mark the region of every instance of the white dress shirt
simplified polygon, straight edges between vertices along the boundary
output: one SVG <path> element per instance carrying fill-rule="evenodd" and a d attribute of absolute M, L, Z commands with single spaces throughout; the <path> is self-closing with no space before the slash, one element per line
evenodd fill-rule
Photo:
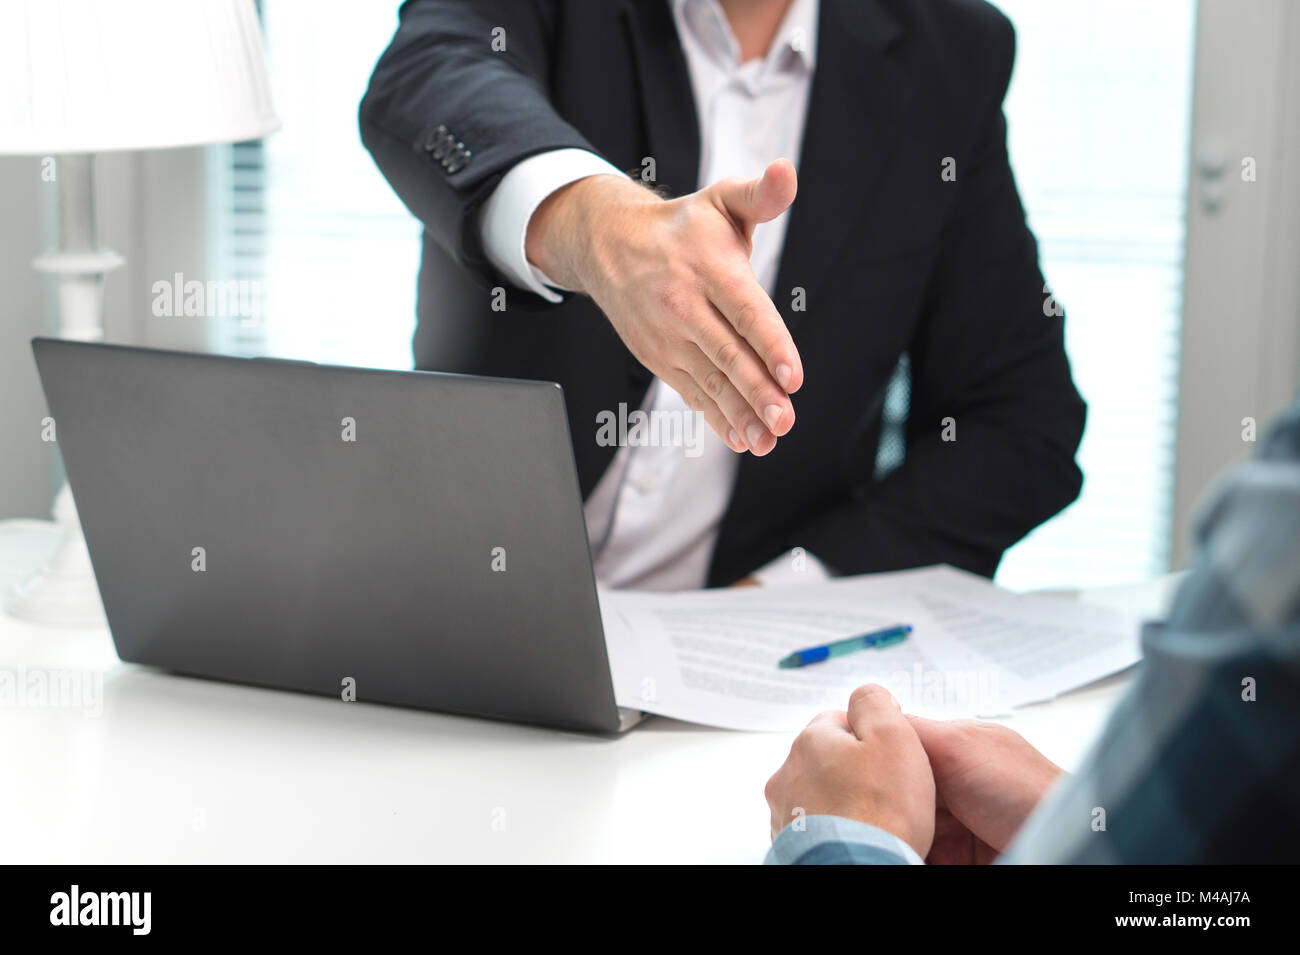
<path fill-rule="evenodd" d="M 730 499 L 740 458 L 699 418 L 690 455 L 682 446 L 623 445 L 583 506 L 598 580 L 604 586 L 662 590 L 704 587 L 721 519 Z M 819 0 L 793 0 L 766 56 L 741 64 L 739 44 L 717 0 L 664 0 L 670 3 L 684 50 L 700 127 L 699 186 L 730 176 L 756 178 L 775 158 L 789 158 L 797 167 L 815 61 Z M 556 189 L 590 175 L 623 173 L 599 156 L 582 149 L 560 149 L 528 158 L 510 170 L 484 205 L 480 226 L 488 259 L 514 283 L 551 301 L 560 301 L 556 285 L 526 259 L 526 228 L 535 209 Z M 751 263 L 758 281 L 772 298 L 789 213 L 755 228 Z M 779 559 L 757 574 L 765 584 L 786 582 L 803 568 L 820 577 L 826 572 L 810 554 Z M 656 377 L 647 393 L 645 411 L 695 415 L 677 392 Z"/>

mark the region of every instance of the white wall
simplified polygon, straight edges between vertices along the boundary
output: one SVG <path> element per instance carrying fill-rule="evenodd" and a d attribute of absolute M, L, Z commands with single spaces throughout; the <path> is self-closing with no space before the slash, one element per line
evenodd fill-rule
<path fill-rule="evenodd" d="M 153 318 L 150 308 L 153 282 L 180 272 L 202 279 L 206 266 L 206 196 L 203 189 L 204 152 L 198 148 L 143 154 L 105 155 L 97 159 L 96 176 L 98 221 L 101 243 L 125 256 L 126 265 L 108 275 L 105 298 L 105 340 L 183 349 L 202 348 L 207 333 L 199 320 Z M 41 158 L 7 157 L 0 159 L 0 517 L 47 517 L 54 490 L 63 475 L 55 449 L 40 440 L 40 422 L 47 412 L 28 344 L 33 336 L 54 334 L 57 328 L 50 282 L 32 269 L 31 261 L 52 244 L 56 184 L 43 180 Z"/>
<path fill-rule="evenodd" d="M 42 287 L 29 263 L 43 250 L 47 231 L 44 213 L 47 185 L 41 181 L 39 159 L 0 157 L 0 517 L 18 516 L 41 517 L 48 511 L 52 486 L 50 447 L 40 441 L 40 420 L 46 414 L 28 343 L 33 336 L 48 333 L 46 300 Z"/>

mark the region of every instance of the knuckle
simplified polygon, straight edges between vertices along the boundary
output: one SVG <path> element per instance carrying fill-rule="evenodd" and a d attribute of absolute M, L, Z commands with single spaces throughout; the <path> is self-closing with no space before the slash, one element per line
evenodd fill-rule
<path fill-rule="evenodd" d="M 690 297 L 681 284 L 673 282 L 660 289 L 657 296 L 659 304 L 668 314 L 683 319 L 690 311 Z"/>
<path fill-rule="evenodd" d="M 881 705 L 894 699 L 887 689 L 877 684 L 868 684 L 857 687 L 850 696 L 850 704 L 864 704 Z"/>
<path fill-rule="evenodd" d="M 729 373 L 734 370 L 740 361 L 743 353 L 740 347 L 734 340 L 726 339 L 716 348 L 712 357 L 715 365 L 720 369 Z"/>
<path fill-rule="evenodd" d="M 717 217 L 716 211 L 710 203 L 701 197 L 696 197 L 696 201 L 692 201 L 683 206 L 681 223 L 688 238 L 697 238 L 703 235 L 716 223 Z"/>
<path fill-rule="evenodd" d="M 731 299 L 742 299 L 749 287 L 748 275 L 736 269 L 733 262 L 719 261 L 713 266 L 712 271 L 717 277 L 717 283 L 719 290 Z"/>
<path fill-rule="evenodd" d="M 746 391 L 746 399 L 750 407 L 758 411 L 770 404 L 779 402 L 778 396 L 770 393 L 766 381 L 757 380 L 750 383 Z"/>
<path fill-rule="evenodd" d="M 835 723 L 840 721 L 843 715 L 843 711 L 832 708 L 821 711 L 809 726 L 826 723 Z"/>
<path fill-rule="evenodd" d="M 758 324 L 759 316 L 758 309 L 752 301 L 747 300 L 740 303 L 734 311 L 732 317 L 732 322 L 737 331 L 747 338 Z"/>
<path fill-rule="evenodd" d="M 870 698 L 873 689 L 875 684 L 866 684 L 857 687 L 851 692 L 850 699 L 851 703 L 861 702 Z"/>
<path fill-rule="evenodd" d="M 715 399 L 721 397 L 726 389 L 728 382 L 726 375 L 719 369 L 716 368 L 707 373 L 702 383 L 705 392 L 711 397 Z"/>
<path fill-rule="evenodd" d="M 721 183 L 730 191 L 738 191 L 747 188 L 750 184 L 748 180 L 740 176 L 728 176 Z"/>

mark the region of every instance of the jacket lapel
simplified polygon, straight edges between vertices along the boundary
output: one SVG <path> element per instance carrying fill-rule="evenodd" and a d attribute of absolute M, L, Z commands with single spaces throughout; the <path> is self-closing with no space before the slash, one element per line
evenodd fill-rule
<path fill-rule="evenodd" d="M 699 127 L 685 55 L 678 37 L 668 0 L 640 0 L 626 4 L 623 11 L 630 33 L 642 108 L 644 113 L 649 152 L 656 165 L 655 185 L 662 185 L 673 197 L 695 192 L 700 160 Z"/>
<path fill-rule="evenodd" d="M 840 256 L 853 224 L 870 213 L 869 199 L 883 187 L 880 179 L 901 127 L 909 95 L 903 73 L 888 52 L 902 32 L 880 0 L 821 0 L 816 67 L 799 162 L 799 191 L 790 213 L 773 300 L 798 342 L 797 325 L 806 312 L 792 310 L 792 288 L 801 287 L 806 291 L 808 309 L 816 313 L 818 288 Z M 709 587 L 730 584 L 738 566 L 737 541 L 739 533 L 774 490 L 770 487 L 772 468 L 765 469 L 763 460 L 746 454 L 741 459 L 731 500 L 722 522 L 710 569 Z"/>
<path fill-rule="evenodd" d="M 806 291 L 808 308 L 815 309 L 817 285 L 824 279 L 873 190 L 881 186 L 878 181 L 895 142 L 908 96 L 902 74 L 886 51 L 900 35 L 899 27 L 879 0 L 821 0 L 817 58 L 799 163 L 799 191 L 790 213 L 773 301 L 793 332 L 804 311 L 792 311 L 793 288 L 800 287 Z"/>

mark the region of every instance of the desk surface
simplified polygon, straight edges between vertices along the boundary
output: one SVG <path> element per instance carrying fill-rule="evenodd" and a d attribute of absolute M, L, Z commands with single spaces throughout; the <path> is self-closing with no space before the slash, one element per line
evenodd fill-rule
<path fill-rule="evenodd" d="M 0 703 L 0 758 L 10 772 L 0 792 L 0 813 L 7 830 L 0 858 L 7 862 L 84 863 L 241 862 L 758 862 L 766 851 L 768 818 L 763 785 L 787 754 L 792 735 L 731 733 L 655 718 L 614 739 L 266 690 L 174 676 L 118 662 L 106 631 L 44 630 L 0 616 L 0 669 L 17 679 L 52 678 L 56 672 L 84 674 L 85 687 L 102 689 L 97 708 Z M 1022 708 L 1005 721 L 1065 768 L 1074 768 L 1128 678 L 1122 673 L 1047 703 Z M 0 593 L 37 566 L 52 542 L 52 531 L 30 522 L 0 524 Z M 1085 592 L 1079 598 L 1147 615 L 1160 614 L 1171 588 L 1168 577 L 1142 585 Z"/>

